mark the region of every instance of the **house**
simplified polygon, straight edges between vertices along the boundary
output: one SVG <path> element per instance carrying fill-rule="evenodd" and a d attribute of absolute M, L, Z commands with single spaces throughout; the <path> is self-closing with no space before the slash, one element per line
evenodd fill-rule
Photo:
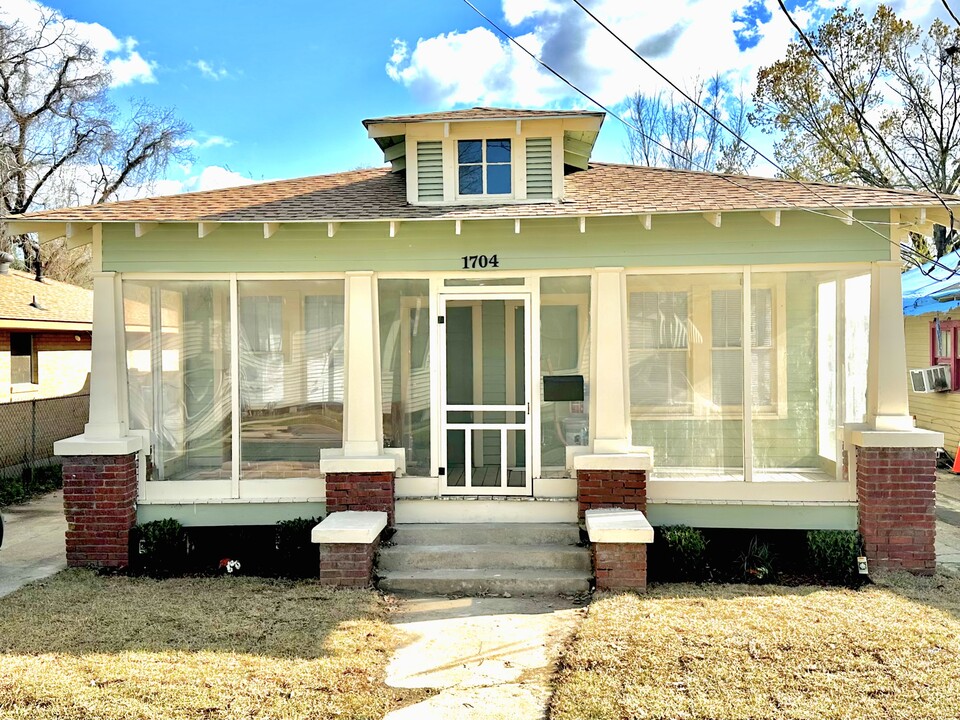
<path fill-rule="evenodd" d="M 93 296 L 90 290 L 46 278 L 38 281 L 34 274 L 5 269 L 0 264 L 0 403 L 55 397 L 77 393 L 84 389 L 89 379 Z"/>
<path fill-rule="evenodd" d="M 960 252 L 954 251 L 941 258 L 937 264 L 930 262 L 902 273 L 902 285 L 907 364 L 910 375 L 908 384 L 910 411 L 919 427 L 943 433 L 945 449 L 955 456 L 960 440 L 960 367 L 958 363 L 958 330 L 960 322 L 960 278 L 950 272 L 960 261 Z"/>
<path fill-rule="evenodd" d="M 906 397 L 898 242 L 905 231 L 939 218 L 938 199 L 923 193 L 589 162 L 604 116 L 598 112 L 475 108 L 363 121 L 390 166 L 206 192 L 39 212 L 9 220 L 16 230 L 91 244 L 96 269 L 91 417 L 83 435 L 61 442 L 68 504 L 90 492 L 111 494 L 110 509 L 75 509 L 68 538 L 70 563 L 126 564 L 127 530 L 133 522 L 172 516 L 189 525 L 247 524 L 350 510 L 383 512 L 388 524 L 575 522 L 591 509 L 617 507 L 640 512 L 652 523 L 745 528 L 860 528 L 873 567 L 933 572 L 933 472 L 941 434 L 915 429 Z M 593 557 L 602 586 L 643 584 L 645 547 L 618 547 L 615 532 Z M 370 560 L 353 539 L 339 567 Z"/>

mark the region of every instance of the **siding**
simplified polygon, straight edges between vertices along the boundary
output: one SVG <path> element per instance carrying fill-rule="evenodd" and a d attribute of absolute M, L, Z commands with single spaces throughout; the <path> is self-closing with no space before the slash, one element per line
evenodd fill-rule
<path fill-rule="evenodd" d="M 930 393 L 917 393 L 910 390 L 908 384 L 909 407 L 918 427 L 944 433 L 944 448 L 953 455 L 957 452 L 960 441 L 960 392 Z M 929 335 L 929 324 L 936 315 L 930 314 L 925 316 L 905 317 L 906 357 L 908 369 L 930 367 Z"/>
<path fill-rule="evenodd" d="M 698 215 L 657 215 L 649 232 L 636 217 L 586 218 L 586 233 L 580 233 L 577 218 L 522 220 L 520 234 L 515 234 L 513 220 L 463 221 L 460 237 L 455 234 L 454 222 L 401 222 L 397 236 L 390 239 L 387 223 L 342 223 L 333 239 L 327 237 L 327 224 L 283 224 L 269 242 L 264 242 L 261 224 L 226 224 L 199 242 L 196 224 L 162 224 L 144 238 L 134 239 L 132 224 L 104 224 L 103 263 L 105 271 L 156 272 L 335 272 L 355 270 L 464 272 L 461 255 L 497 253 L 500 271 L 532 269 L 570 269 L 605 266 L 652 267 L 877 261 L 890 259 L 890 242 L 856 225 L 848 227 L 834 219 L 800 212 L 783 212 L 781 228 L 774 228 L 754 212 L 723 213 L 721 228 L 715 228 Z M 857 213 L 863 221 L 889 221 L 889 212 L 873 211 Z M 517 215 L 522 216 L 523 206 L 516 207 Z"/>

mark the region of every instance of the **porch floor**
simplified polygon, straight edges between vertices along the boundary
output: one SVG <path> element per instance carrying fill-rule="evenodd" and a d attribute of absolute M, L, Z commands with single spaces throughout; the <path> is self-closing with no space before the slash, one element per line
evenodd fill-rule
<path fill-rule="evenodd" d="M 501 478 L 501 465 L 485 465 L 472 468 L 471 487 L 502 487 Z M 527 474 L 524 469 L 508 468 L 507 487 L 525 487 Z M 448 468 L 447 487 L 465 487 L 465 468 Z"/>

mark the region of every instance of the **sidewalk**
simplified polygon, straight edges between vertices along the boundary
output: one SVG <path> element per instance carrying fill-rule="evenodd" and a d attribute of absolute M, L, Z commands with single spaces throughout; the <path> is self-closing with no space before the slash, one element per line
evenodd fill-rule
<path fill-rule="evenodd" d="M 551 680 L 556 658 L 586 612 L 578 603 L 557 596 L 512 598 L 491 597 L 469 598 L 405 598 L 393 623 L 415 639 L 395 653 L 387 670 L 387 684 L 393 687 L 438 689 L 439 693 L 425 701 L 388 714 L 384 720 L 444 720 L 451 717 L 460 720 L 539 720 L 545 716 L 551 692 Z"/>
<path fill-rule="evenodd" d="M 951 574 L 960 575 L 960 476 L 954 475 L 951 471 L 937 471 L 937 508 L 936 549 L 938 565 L 940 569 Z"/>
<path fill-rule="evenodd" d="M 66 521 L 64 516 L 62 491 L 57 491 L 20 505 L 10 506 L 2 509 L 4 524 L 4 535 L 3 544 L 0 548 L 0 597 L 13 592 L 29 582 L 50 576 L 66 567 L 65 548 Z"/>

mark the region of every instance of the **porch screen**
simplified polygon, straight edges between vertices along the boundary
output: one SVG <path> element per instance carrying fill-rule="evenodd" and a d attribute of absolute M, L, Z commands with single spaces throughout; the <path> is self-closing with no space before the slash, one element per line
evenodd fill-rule
<path fill-rule="evenodd" d="M 152 449 L 149 480 L 210 480 L 231 478 L 231 406 L 230 290 L 228 281 L 136 281 L 124 280 L 123 293 L 129 406 L 131 428 L 149 430 Z"/>
<path fill-rule="evenodd" d="M 743 342 L 742 277 L 738 274 L 714 274 L 630 276 L 627 281 L 628 305 L 628 357 L 633 440 L 637 445 L 653 445 L 656 461 L 655 478 L 743 480 Z"/>
<path fill-rule="evenodd" d="M 384 441 L 385 447 L 405 448 L 407 475 L 430 475 L 430 346 L 429 285 L 428 280 L 381 279 L 378 284 L 381 355 L 381 382 Z"/>
<path fill-rule="evenodd" d="M 589 441 L 589 409 L 590 343 L 590 277 L 549 277 L 541 279 L 540 340 L 540 369 L 542 378 L 557 376 L 582 376 L 585 382 L 583 400 L 541 401 L 541 467 L 544 474 L 563 475 L 567 467 L 566 448 L 587 445 Z"/>
<path fill-rule="evenodd" d="M 341 447 L 342 443 L 344 349 L 344 285 L 341 280 L 293 281 L 238 281 L 240 423 L 241 480 L 320 477 L 319 455 L 321 449 Z"/>

